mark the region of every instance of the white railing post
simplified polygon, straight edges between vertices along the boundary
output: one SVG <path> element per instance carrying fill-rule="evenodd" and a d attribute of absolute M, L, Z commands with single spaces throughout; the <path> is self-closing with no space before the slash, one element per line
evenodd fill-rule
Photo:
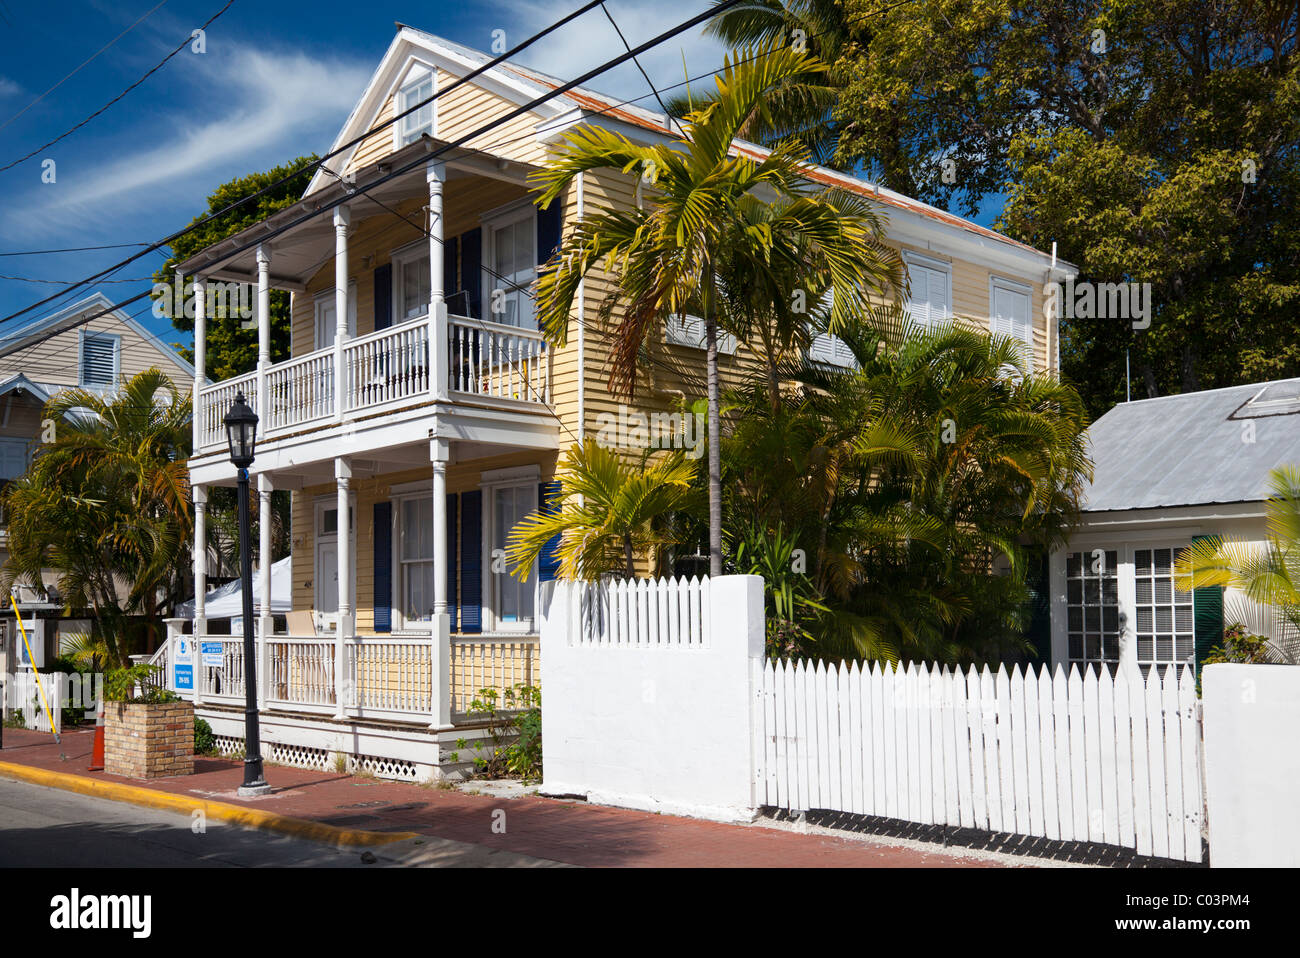
<path fill-rule="evenodd" d="M 333 363 L 334 369 L 334 419 L 341 423 L 345 408 L 344 347 L 348 334 L 348 231 L 350 223 L 350 210 L 345 205 L 334 209 L 335 249 L 335 300 L 336 318 Z"/>
<path fill-rule="evenodd" d="M 443 266 L 444 227 L 443 206 L 443 188 L 446 177 L 446 165 L 439 161 L 432 161 L 427 165 L 426 172 L 429 194 L 429 213 L 430 297 L 429 328 L 430 391 L 434 399 L 443 399 L 447 397 L 449 365 L 448 319 L 445 298 L 445 280 Z"/>
<path fill-rule="evenodd" d="M 195 508 L 194 545 L 193 552 L 195 591 L 195 609 L 193 633 L 193 700 L 195 705 L 201 704 L 202 699 L 201 680 L 203 672 L 201 654 L 201 643 L 207 629 L 205 596 L 206 592 L 207 566 L 206 530 L 207 488 L 202 485 L 193 485 L 192 490 Z"/>
<path fill-rule="evenodd" d="M 447 610 L 447 578 L 445 566 L 448 536 L 446 502 L 446 473 L 450 452 L 448 439 L 431 439 L 430 452 L 433 468 L 432 495 L 432 546 L 435 566 L 433 623 L 431 657 L 431 728 L 450 726 L 450 617 Z"/>
<path fill-rule="evenodd" d="M 270 640 L 274 633 L 274 624 L 271 602 L 271 512 L 273 481 L 269 474 L 258 473 L 259 522 L 259 559 L 258 563 L 261 579 L 258 599 L 260 611 L 257 633 L 259 637 L 258 652 L 258 701 L 265 703 L 270 685 Z"/>
<path fill-rule="evenodd" d="M 270 346 L 270 264 L 271 252 L 268 244 L 260 243 L 256 253 L 258 282 L 258 359 L 256 375 L 257 396 L 256 407 L 263 432 L 268 428 L 270 405 L 266 379 L 271 365 Z"/>
<path fill-rule="evenodd" d="M 205 382 L 206 354 L 206 285 L 201 279 L 195 278 L 193 288 L 195 317 L 194 334 L 194 368 L 195 372 L 192 397 L 193 411 L 193 436 L 192 445 L 193 453 L 197 455 L 203 443 L 203 409 L 201 403 L 201 390 Z"/>
<path fill-rule="evenodd" d="M 345 694 L 346 684 L 343 680 L 345 665 L 345 639 L 355 633 L 352 605 L 351 584 L 351 572 L 353 563 L 349 488 L 351 476 L 350 462 L 346 457 L 335 458 L 335 468 L 337 493 L 338 535 L 337 543 L 338 613 L 334 646 L 335 664 L 334 672 L 335 694 L 335 718 L 344 719 L 346 705 Z"/>

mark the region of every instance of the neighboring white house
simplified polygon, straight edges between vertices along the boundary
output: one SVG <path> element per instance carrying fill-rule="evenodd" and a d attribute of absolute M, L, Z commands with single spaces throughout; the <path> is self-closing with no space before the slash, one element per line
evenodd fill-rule
<path fill-rule="evenodd" d="M 1300 463 L 1300 378 L 1121 403 L 1095 422 L 1089 431 L 1096 475 L 1086 494 L 1082 521 L 1066 546 L 1053 553 L 1051 564 L 1052 664 L 1130 663 L 1144 666 L 1200 660 L 1219 640 L 1225 624 L 1242 623 L 1250 632 L 1283 638 L 1270 610 L 1251 603 L 1233 589 L 1205 588 L 1183 593 L 1174 586 L 1173 565 L 1180 552 L 1200 537 L 1217 536 L 1262 544 L 1265 538 L 1268 472 L 1279 465 Z"/>

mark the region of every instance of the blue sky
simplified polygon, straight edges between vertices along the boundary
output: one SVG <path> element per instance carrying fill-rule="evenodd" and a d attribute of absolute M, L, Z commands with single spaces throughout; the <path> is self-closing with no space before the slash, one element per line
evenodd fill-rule
<path fill-rule="evenodd" d="M 207 31 L 205 54 L 184 50 L 127 96 L 65 140 L 0 175 L 0 252 L 154 241 L 183 226 L 203 208 L 209 191 L 231 178 L 274 166 L 300 154 L 326 151 L 394 35 L 397 20 L 486 51 L 500 29 L 511 46 L 579 5 L 575 0 L 440 2 L 237 0 Z M 226 3 L 222 0 L 141 0 L 23 3 L 0 0 L 0 125 L 0 167 L 73 127 L 136 81 Z M 33 256 L 0 256 L 0 316 L 29 305 L 62 288 L 26 280 L 77 280 L 131 254 L 133 249 Z M 529 65 L 567 79 L 622 51 L 617 35 L 598 7 L 519 58 Z M 719 66 L 724 50 L 695 30 L 643 57 L 643 65 L 661 88 L 682 81 L 684 65 L 694 76 Z M 608 7 L 634 46 L 703 9 L 706 0 L 609 0 Z M 125 267 L 100 289 L 116 301 L 143 291 L 166 254 L 158 252 Z M 589 85 L 627 99 L 649 94 L 644 80 L 629 63 Z M 138 318 L 170 343 L 183 339 L 166 320 L 155 320 L 147 310 Z M 129 32 L 33 106 L 31 102 L 128 28 Z M 55 183 L 42 182 L 43 160 L 54 159 Z M 0 324 L 0 336 L 28 320 Z"/>

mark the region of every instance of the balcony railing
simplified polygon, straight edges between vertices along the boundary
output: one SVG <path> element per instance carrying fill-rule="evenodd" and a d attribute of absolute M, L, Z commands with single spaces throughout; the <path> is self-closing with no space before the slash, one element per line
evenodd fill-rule
<path fill-rule="evenodd" d="M 550 402 L 550 369 L 546 346 L 540 332 L 452 315 L 448 318 L 447 387 L 452 393 L 512 403 L 546 404 Z M 429 325 L 423 317 L 343 343 L 343 417 L 379 407 L 393 407 L 420 401 L 431 396 Z M 271 366 L 264 379 L 269 403 L 263 434 L 272 435 L 309 425 L 337 421 L 335 354 L 332 346 Z M 223 420 L 237 392 L 242 391 L 251 407 L 258 410 L 258 374 L 254 371 L 200 390 L 198 441 L 201 449 L 219 448 L 226 442 Z"/>

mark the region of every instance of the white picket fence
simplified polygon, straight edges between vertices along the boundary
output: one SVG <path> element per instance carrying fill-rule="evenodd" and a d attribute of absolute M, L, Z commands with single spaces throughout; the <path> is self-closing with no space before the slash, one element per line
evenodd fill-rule
<path fill-rule="evenodd" d="M 823 809 L 923 823 L 1132 847 L 1138 854 L 1201 862 L 1203 807 L 1199 726 L 1193 671 L 1142 674 L 1125 669 L 1116 676 L 1092 671 L 962 670 L 910 664 L 902 669 L 756 661 L 753 753 L 758 804 L 794 810 Z"/>
<path fill-rule="evenodd" d="M 61 713 L 63 685 L 62 676 L 55 674 L 41 674 L 39 687 L 34 673 L 25 670 L 14 673 L 6 683 L 5 700 L 6 718 L 10 710 L 21 713 L 25 728 L 46 732 L 61 732 Z M 40 690 L 44 690 L 45 702 L 42 701 Z M 50 713 L 53 717 L 54 725 L 50 725 Z M 45 710 L 48 702 L 49 712 Z"/>

